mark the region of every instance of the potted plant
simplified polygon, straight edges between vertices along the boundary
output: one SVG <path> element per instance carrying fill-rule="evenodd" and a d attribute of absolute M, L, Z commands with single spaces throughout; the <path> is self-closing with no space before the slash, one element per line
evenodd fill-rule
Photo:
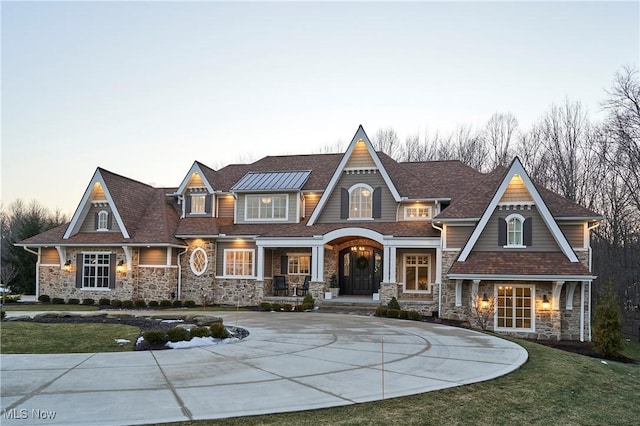
<path fill-rule="evenodd" d="M 338 297 L 340 288 L 339 287 L 339 283 L 337 277 L 335 273 L 333 273 L 330 278 L 330 289 L 333 298 Z"/>

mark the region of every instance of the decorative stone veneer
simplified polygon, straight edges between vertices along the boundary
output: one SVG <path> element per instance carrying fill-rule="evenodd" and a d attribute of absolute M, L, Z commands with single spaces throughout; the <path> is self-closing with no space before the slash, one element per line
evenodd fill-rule
<path fill-rule="evenodd" d="M 197 239 L 187 241 L 188 247 L 185 253 L 180 255 L 179 259 L 181 267 L 181 286 L 180 297 L 182 301 L 191 300 L 204 306 L 216 303 L 216 298 L 214 286 L 216 271 L 216 257 L 215 244 L 212 240 Z M 202 248 L 205 252 L 208 258 L 208 264 L 206 270 L 199 276 L 193 273 L 190 266 L 190 257 L 196 248 Z M 176 290 L 177 288 L 177 278 L 176 280 Z"/>
<path fill-rule="evenodd" d="M 256 306 L 261 302 L 264 295 L 264 282 L 251 279 L 241 279 L 217 278 L 213 286 L 214 290 L 213 303 L 222 305 L 241 306 Z"/>

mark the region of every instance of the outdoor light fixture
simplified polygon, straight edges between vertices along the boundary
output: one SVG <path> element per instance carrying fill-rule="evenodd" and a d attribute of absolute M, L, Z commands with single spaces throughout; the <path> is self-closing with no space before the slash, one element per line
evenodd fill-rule
<path fill-rule="evenodd" d="M 125 263 L 124 260 L 120 260 L 117 265 L 117 271 L 122 273 L 126 271 Z"/>
<path fill-rule="evenodd" d="M 488 293 L 484 293 L 481 302 L 481 306 L 484 310 L 485 309 L 489 307 L 489 300 L 487 294 Z"/>
<path fill-rule="evenodd" d="M 543 310 L 549 310 L 550 308 L 550 302 L 546 294 L 544 294 L 543 297 L 542 302 L 542 306 Z"/>
<path fill-rule="evenodd" d="M 64 265 L 63 269 L 67 272 L 71 271 L 71 260 L 67 260 Z"/>

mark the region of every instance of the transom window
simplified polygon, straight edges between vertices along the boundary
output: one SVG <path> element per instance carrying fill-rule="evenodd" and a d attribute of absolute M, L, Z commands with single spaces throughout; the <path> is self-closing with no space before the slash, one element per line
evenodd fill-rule
<path fill-rule="evenodd" d="M 226 249 L 224 252 L 224 272 L 225 276 L 236 277 L 253 277 L 254 273 L 254 250 L 248 249 Z"/>
<path fill-rule="evenodd" d="M 270 194 L 266 195 L 246 195 L 246 201 L 245 220 L 287 220 L 287 196 L 284 194 Z"/>
<path fill-rule="evenodd" d="M 350 189 L 349 204 L 349 218 L 372 218 L 372 204 L 373 195 L 372 197 L 373 190 L 368 185 L 360 184 Z"/>
<path fill-rule="evenodd" d="M 97 219 L 98 217 L 97 224 L 97 230 L 102 231 L 108 230 L 108 220 L 109 214 L 107 211 L 103 210 L 98 213 Z"/>
<path fill-rule="evenodd" d="M 110 253 L 90 253 L 86 254 L 83 254 L 83 259 L 82 288 L 109 288 L 109 284 L 110 268 L 112 267 L 110 264 Z"/>
<path fill-rule="evenodd" d="M 518 214 L 512 214 L 506 218 L 507 230 L 507 246 L 523 247 L 523 229 L 524 217 Z"/>
<path fill-rule="evenodd" d="M 205 213 L 205 208 L 206 194 L 192 194 L 191 197 L 191 213 Z"/>
<path fill-rule="evenodd" d="M 288 256 L 288 274 L 297 275 L 308 275 L 310 272 L 310 263 L 311 257 L 308 255 L 303 255 L 293 254 Z"/>
<path fill-rule="evenodd" d="M 496 328 L 510 330 L 515 329 L 534 330 L 534 316 L 533 302 L 534 286 L 510 286 L 502 285 L 497 287 Z"/>
<path fill-rule="evenodd" d="M 196 248 L 192 253 L 190 259 L 190 266 L 193 273 L 198 276 L 202 275 L 206 271 L 208 264 L 208 258 L 207 254 L 205 250 L 201 248 Z"/>
<path fill-rule="evenodd" d="M 427 254 L 406 254 L 404 257 L 404 273 L 405 291 L 410 292 L 430 292 L 430 256 Z"/>
<path fill-rule="evenodd" d="M 431 206 L 416 206 L 408 207 L 408 206 L 404 208 L 404 216 L 405 220 L 426 220 L 431 218 Z"/>

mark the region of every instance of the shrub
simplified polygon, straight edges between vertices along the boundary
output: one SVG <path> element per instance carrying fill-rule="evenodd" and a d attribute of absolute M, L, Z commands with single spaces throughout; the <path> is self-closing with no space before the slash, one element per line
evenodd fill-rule
<path fill-rule="evenodd" d="M 118 299 L 112 299 L 110 305 L 115 308 L 119 308 L 122 307 L 122 301 Z"/>
<path fill-rule="evenodd" d="M 83 305 L 93 305 L 95 304 L 95 300 L 91 298 L 84 298 L 82 302 Z"/>
<path fill-rule="evenodd" d="M 622 325 L 617 297 L 609 286 L 606 293 L 599 298 L 595 307 L 593 319 L 593 329 L 592 344 L 595 350 L 607 356 L 616 356 L 624 347 L 622 336 Z"/>
<path fill-rule="evenodd" d="M 167 307 L 171 307 L 172 304 L 170 300 L 165 299 L 165 300 L 160 301 L 160 307 L 167 308 Z"/>
<path fill-rule="evenodd" d="M 399 303 L 395 296 L 394 296 L 388 304 L 388 308 L 391 309 L 398 310 L 398 312 L 401 308 Z"/>
<path fill-rule="evenodd" d="M 67 303 L 71 305 L 78 305 L 80 304 L 80 300 L 76 298 L 72 298 L 68 299 Z"/>
<path fill-rule="evenodd" d="M 387 318 L 398 318 L 400 311 L 396 309 L 388 309 L 387 312 Z"/>
<path fill-rule="evenodd" d="M 147 305 L 145 301 L 141 299 L 136 299 L 134 303 L 136 307 L 141 308 L 145 308 Z"/>
<path fill-rule="evenodd" d="M 386 307 L 381 306 L 377 308 L 375 312 L 375 315 L 381 317 L 386 317 L 387 315 L 388 308 Z"/>
<path fill-rule="evenodd" d="M 64 299 L 56 297 L 55 297 L 51 299 L 52 304 L 65 304 L 65 303 Z"/>
<path fill-rule="evenodd" d="M 210 326 L 211 334 L 211 336 L 215 338 L 222 339 L 226 338 L 229 336 L 228 332 L 225 327 L 222 323 L 215 323 Z"/>
<path fill-rule="evenodd" d="M 315 302 L 312 295 L 310 294 L 308 294 L 304 297 L 303 302 L 303 306 L 306 305 L 310 305 L 310 308 L 304 308 L 307 309 L 313 309 Z"/>
<path fill-rule="evenodd" d="M 106 298 L 100 298 L 98 304 L 101 306 L 107 306 L 111 305 L 111 303 L 110 299 Z"/>
<path fill-rule="evenodd" d="M 194 327 L 190 329 L 190 335 L 192 338 L 195 337 L 207 337 L 211 335 L 211 330 L 207 327 Z"/>
<path fill-rule="evenodd" d="M 126 300 L 122 301 L 122 307 L 125 308 L 131 308 L 135 305 L 134 304 L 132 300 Z"/>
<path fill-rule="evenodd" d="M 313 310 L 314 306 L 313 304 L 305 303 L 303 303 L 302 306 L 302 310 L 304 311 L 309 310 Z"/>
<path fill-rule="evenodd" d="M 420 320 L 421 316 L 419 312 L 415 311 L 409 311 L 409 317 L 407 317 L 411 320 L 416 320 L 414 321 Z"/>
<path fill-rule="evenodd" d="M 21 297 L 21 295 L 19 294 L 10 294 L 4 293 L 2 296 L 2 301 L 5 303 L 15 303 L 19 301 Z"/>
<path fill-rule="evenodd" d="M 149 302 L 148 305 L 149 308 L 157 308 L 159 306 L 159 302 L 153 300 Z"/>
<path fill-rule="evenodd" d="M 292 311 L 293 306 L 290 304 L 284 304 L 283 307 L 284 311 L 288 312 Z"/>
<path fill-rule="evenodd" d="M 150 344 L 161 344 L 166 343 L 167 337 L 164 331 L 155 329 L 153 330 L 149 330 L 143 333 L 143 337 L 146 342 Z"/>
<path fill-rule="evenodd" d="M 262 311 L 270 311 L 271 309 L 271 304 L 268 302 L 261 302 L 259 305 L 259 309 Z"/>
<path fill-rule="evenodd" d="M 408 319 L 409 317 L 409 311 L 404 310 L 400 310 L 399 313 L 398 317 L 401 319 Z"/>
<path fill-rule="evenodd" d="M 172 304 L 173 307 L 178 308 L 182 307 L 182 301 L 180 300 L 174 300 Z"/>
<path fill-rule="evenodd" d="M 196 305 L 195 301 L 191 300 L 188 300 L 183 303 L 184 307 L 189 308 L 194 308 Z"/>
<path fill-rule="evenodd" d="M 281 304 L 279 303 L 275 303 L 271 304 L 271 309 L 274 311 L 280 311 L 281 309 Z"/>
<path fill-rule="evenodd" d="M 51 299 L 50 296 L 43 294 L 38 297 L 38 300 L 43 303 L 50 303 Z"/>
<path fill-rule="evenodd" d="M 184 328 L 180 327 L 176 327 L 169 329 L 167 332 L 167 337 L 169 341 L 174 342 L 182 341 L 186 341 L 190 340 L 190 335 L 188 330 Z"/>

